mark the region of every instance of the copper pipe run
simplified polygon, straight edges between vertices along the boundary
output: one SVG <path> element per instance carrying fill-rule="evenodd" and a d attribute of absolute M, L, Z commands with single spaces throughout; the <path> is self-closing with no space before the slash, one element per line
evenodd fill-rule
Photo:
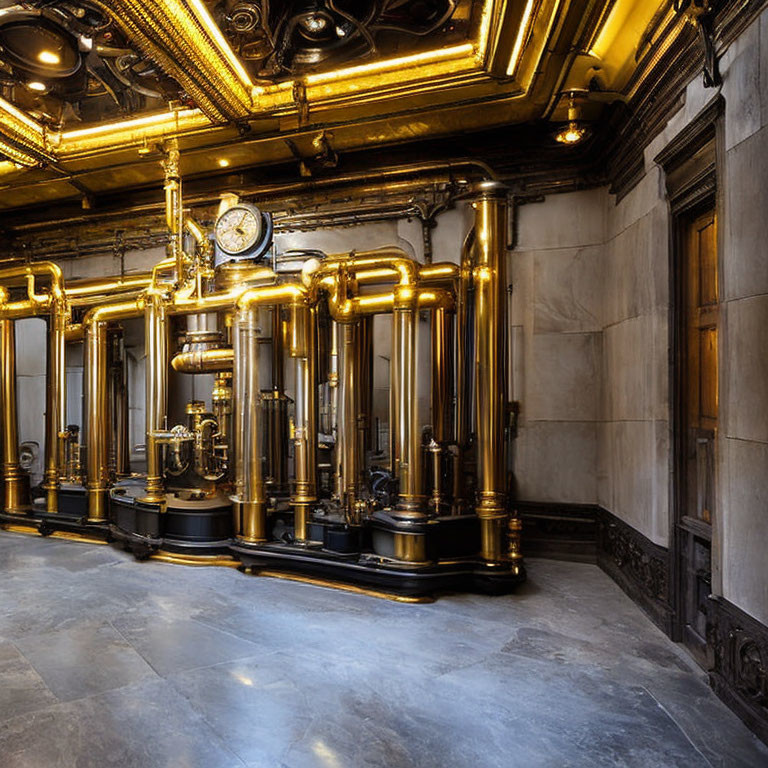
<path fill-rule="evenodd" d="M 472 271 L 474 293 L 475 412 L 478 468 L 477 473 L 478 484 L 476 512 L 480 522 L 482 558 L 489 564 L 502 564 L 508 558 L 505 547 L 508 526 L 505 427 L 507 406 L 505 377 L 506 371 L 506 252 L 508 212 L 505 188 L 489 184 L 485 186 L 475 203 L 476 258 Z"/>
<path fill-rule="evenodd" d="M 107 517 L 107 494 L 110 478 L 109 466 L 108 431 L 106 427 L 110 422 L 108 387 L 108 324 L 112 321 L 140 316 L 143 308 L 141 299 L 130 301 L 113 303 L 91 310 L 83 320 L 86 331 L 85 352 L 85 388 L 87 415 L 86 428 L 87 461 L 86 466 L 87 477 L 86 484 L 89 522 L 103 522 Z M 146 389 L 150 389 L 149 376 Z"/>
<path fill-rule="evenodd" d="M 27 501 L 23 476 L 19 465 L 17 411 L 15 334 L 15 324 L 13 320 L 0 317 L 0 393 L 2 397 L 2 442 L 3 480 L 5 495 L 4 510 L 16 514 L 24 514 Z"/>
<path fill-rule="evenodd" d="M 316 309 L 296 304 L 292 306 L 290 355 L 295 359 L 295 388 L 296 399 L 294 445 L 295 476 L 291 501 L 294 511 L 294 535 L 297 542 L 307 542 L 307 528 L 312 506 L 317 500 L 317 445 L 318 439 L 316 362 L 317 348 L 317 322 Z"/>

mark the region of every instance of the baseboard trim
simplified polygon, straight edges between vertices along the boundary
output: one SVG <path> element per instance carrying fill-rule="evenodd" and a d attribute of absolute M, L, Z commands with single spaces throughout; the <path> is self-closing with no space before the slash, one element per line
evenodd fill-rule
<path fill-rule="evenodd" d="M 598 509 L 595 505 L 521 501 L 515 503 L 515 508 L 523 523 L 522 534 L 522 548 L 526 557 L 532 557 L 590 563 L 597 563 L 597 513 Z"/>
<path fill-rule="evenodd" d="M 670 569 L 669 550 L 652 542 L 625 522 L 603 508 L 598 508 L 597 516 L 598 530 L 597 563 L 622 589 L 634 601 L 648 614 L 651 619 L 667 636 L 671 636 L 673 631 L 674 612 L 670 602 Z"/>
<path fill-rule="evenodd" d="M 764 741 L 768 744 L 768 628 L 722 597 L 710 596 L 708 603 L 707 638 L 709 654 L 709 677 L 710 685 L 720 698 Z"/>

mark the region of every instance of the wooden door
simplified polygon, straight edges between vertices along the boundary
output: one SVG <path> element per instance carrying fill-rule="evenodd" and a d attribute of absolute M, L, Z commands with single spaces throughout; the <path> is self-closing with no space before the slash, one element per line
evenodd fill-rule
<path fill-rule="evenodd" d="M 707 598 L 711 590 L 711 558 L 712 520 L 715 513 L 715 475 L 719 401 L 718 382 L 718 339 L 719 299 L 716 218 L 713 209 L 687 219 L 683 227 L 682 300 L 683 306 L 682 353 L 679 369 L 683 379 L 681 383 L 682 448 L 681 477 L 682 504 L 677 523 L 680 561 L 682 640 L 703 662 L 706 642 L 706 614 Z"/>

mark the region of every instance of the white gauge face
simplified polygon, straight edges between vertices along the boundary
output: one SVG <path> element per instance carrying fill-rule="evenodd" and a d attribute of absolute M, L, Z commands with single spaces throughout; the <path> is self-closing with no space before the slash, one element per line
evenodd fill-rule
<path fill-rule="evenodd" d="M 238 255 L 251 249 L 258 241 L 262 235 L 262 218 L 258 210 L 250 206 L 238 205 L 225 212 L 217 221 L 215 227 L 216 242 L 223 251 L 231 255 Z"/>

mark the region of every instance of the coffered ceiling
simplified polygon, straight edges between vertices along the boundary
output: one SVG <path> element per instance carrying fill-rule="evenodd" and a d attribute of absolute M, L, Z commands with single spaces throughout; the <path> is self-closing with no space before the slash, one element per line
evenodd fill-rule
<path fill-rule="evenodd" d="M 86 208 L 118 190 L 156 185 L 162 177 L 155 150 L 164 139 L 178 137 L 185 177 L 207 176 L 281 163 L 294 163 L 301 177 L 334 172 L 345 153 L 366 148 L 380 158 L 391 145 L 537 121 L 565 122 L 570 99 L 586 121 L 598 119 L 606 103 L 631 98 L 639 67 L 660 55 L 687 22 L 667 0 L 282 0 L 34 0 L 22 3 L 0 0 L 0 159 L 0 211 L 78 197 Z"/>

